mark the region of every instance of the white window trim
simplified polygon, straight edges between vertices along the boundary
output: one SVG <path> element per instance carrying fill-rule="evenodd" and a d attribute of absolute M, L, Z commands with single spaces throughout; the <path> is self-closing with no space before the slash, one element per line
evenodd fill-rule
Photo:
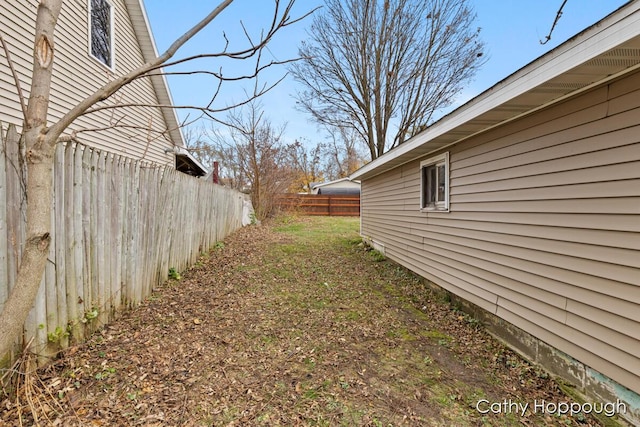
<path fill-rule="evenodd" d="M 421 162 L 419 174 L 420 178 L 420 211 L 425 212 L 450 212 L 449 191 L 450 172 L 449 163 L 449 152 L 445 152 L 437 156 L 431 157 Z M 423 176 L 423 168 L 433 165 L 437 165 L 438 164 L 444 164 L 445 170 L 445 175 L 444 179 L 445 183 L 445 188 L 444 201 L 436 202 L 436 206 L 425 206 L 425 202 L 424 198 L 425 194 L 424 187 L 425 184 Z"/>
<path fill-rule="evenodd" d="M 114 72 L 116 67 L 115 48 L 115 6 L 111 0 L 105 0 L 110 6 L 110 32 L 111 36 L 110 45 L 111 66 L 105 64 L 92 53 L 92 0 L 87 0 L 88 8 L 88 53 L 90 58 L 91 58 L 103 67 L 113 72 Z"/>

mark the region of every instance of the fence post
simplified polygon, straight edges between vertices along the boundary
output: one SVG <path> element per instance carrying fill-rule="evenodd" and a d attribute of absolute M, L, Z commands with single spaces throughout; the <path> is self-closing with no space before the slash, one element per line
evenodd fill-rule
<path fill-rule="evenodd" d="M 4 129 L 1 122 L 0 125 L 0 212 L 0 311 L 3 307 L 4 303 L 8 297 L 9 292 L 8 275 L 8 258 L 7 254 L 8 250 L 7 227 L 7 196 L 6 163 L 6 143 Z"/>

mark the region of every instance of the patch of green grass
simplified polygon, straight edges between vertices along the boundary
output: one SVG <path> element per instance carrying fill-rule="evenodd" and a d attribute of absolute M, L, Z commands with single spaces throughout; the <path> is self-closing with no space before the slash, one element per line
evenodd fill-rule
<path fill-rule="evenodd" d="M 169 268 L 168 275 L 169 279 L 175 280 L 177 281 L 181 280 L 181 275 L 174 267 L 170 267 L 172 268 Z"/>
<path fill-rule="evenodd" d="M 420 335 L 426 338 L 431 339 L 440 343 L 443 342 L 447 343 L 451 341 L 453 338 L 449 335 L 437 330 L 429 330 L 427 331 L 422 331 L 421 330 Z"/>
<path fill-rule="evenodd" d="M 351 321 L 357 321 L 361 319 L 363 315 L 359 312 L 354 310 L 350 310 L 343 314 L 343 316 L 344 320 Z"/>
<path fill-rule="evenodd" d="M 316 299 L 309 304 L 310 307 L 314 309 L 323 309 L 329 305 L 329 302 L 324 299 Z"/>
<path fill-rule="evenodd" d="M 269 345 L 274 343 L 277 342 L 277 337 L 270 335 L 262 335 L 260 339 L 264 344 Z"/>
<path fill-rule="evenodd" d="M 295 238 L 303 238 L 307 242 L 313 245 L 339 241 L 345 239 L 350 240 L 358 238 L 359 222 L 359 218 L 347 217 L 317 217 L 310 221 L 289 222 L 276 226 L 275 230 Z"/>
<path fill-rule="evenodd" d="M 304 224 L 300 223 L 290 223 L 292 224 L 281 225 L 283 226 L 276 227 L 276 231 L 289 234 L 297 234 L 303 231 L 305 227 L 304 228 Z"/>
<path fill-rule="evenodd" d="M 417 308 L 412 304 L 408 304 L 403 308 L 406 310 L 413 316 L 418 319 L 425 321 L 428 321 L 430 318 L 427 312 L 424 311 Z"/>
<path fill-rule="evenodd" d="M 235 267 L 234 270 L 237 272 L 247 272 L 249 271 L 254 270 L 258 267 L 251 265 L 247 265 L 243 264 Z"/>
<path fill-rule="evenodd" d="M 315 368 L 316 364 L 315 358 L 305 357 L 303 361 L 304 365 L 308 368 L 312 370 Z"/>
<path fill-rule="evenodd" d="M 344 243 L 349 246 L 357 246 L 363 243 L 362 237 L 357 236 L 359 237 L 348 238 L 343 240 Z"/>
<path fill-rule="evenodd" d="M 315 389 L 309 389 L 304 392 L 304 397 L 307 399 L 313 400 L 318 398 L 319 396 L 319 392 Z"/>
<path fill-rule="evenodd" d="M 292 280 L 296 278 L 296 274 L 290 268 L 278 266 L 273 266 L 269 268 L 269 272 L 275 277 L 281 279 Z"/>
<path fill-rule="evenodd" d="M 292 255 L 299 251 L 300 249 L 299 245 L 289 244 L 282 244 L 277 247 L 279 251 L 286 255 Z"/>
<path fill-rule="evenodd" d="M 386 336 L 394 338 L 398 338 L 404 341 L 412 341 L 416 340 L 416 336 L 410 332 L 407 328 L 402 327 L 398 327 L 387 331 Z"/>
<path fill-rule="evenodd" d="M 381 262 L 386 260 L 386 259 L 385 255 L 381 252 L 377 250 L 374 249 L 369 252 L 369 255 L 374 262 Z"/>

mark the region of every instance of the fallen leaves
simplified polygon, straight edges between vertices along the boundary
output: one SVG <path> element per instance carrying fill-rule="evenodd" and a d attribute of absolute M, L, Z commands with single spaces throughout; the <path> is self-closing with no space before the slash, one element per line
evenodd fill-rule
<path fill-rule="evenodd" d="M 435 298 L 414 275 L 388 262 L 375 262 L 357 243 L 357 219 L 333 218 L 298 218 L 292 228 L 278 223 L 243 228 L 176 280 L 170 280 L 141 305 L 98 332 L 87 343 L 69 350 L 61 359 L 38 373 L 41 384 L 30 391 L 40 402 L 40 418 L 53 425 L 209 425 L 234 426 L 249 425 L 290 426 L 325 425 L 473 425 L 483 422 L 472 406 L 474 397 L 561 400 L 558 386 L 484 333 L 470 318 Z M 0 402 L 0 424 L 17 425 L 19 411 L 27 426 L 31 421 L 25 403 L 7 399 Z M 519 425 L 522 420 L 490 415 L 490 423 L 498 425 Z M 555 421 L 533 416 L 526 422 L 537 425 L 555 425 Z"/>

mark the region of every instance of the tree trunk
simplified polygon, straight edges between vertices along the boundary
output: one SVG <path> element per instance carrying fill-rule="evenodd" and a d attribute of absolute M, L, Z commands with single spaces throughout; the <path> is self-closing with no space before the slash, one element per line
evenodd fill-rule
<path fill-rule="evenodd" d="M 27 182 L 26 188 L 27 208 L 26 241 L 15 284 L 6 302 L 0 315 L 0 358 L 8 353 L 19 336 L 39 289 L 45 269 L 51 238 L 52 181 L 53 159 L 55 143 L 59 135 L 48 132 L 47 121 L 54 53 L 54 33 L 63 0 L 41 0 L 37 11 L 34 51 L 34 61 L 31 88 L 23 130 L 23 135 L 26 148 Z"/>
<path fill-rule="evenodd" d="M 47 153 L 37 156 L 32 156 L 27 160 L 29 173 L 27 179 L 27 238 L 19 268 L 16 282 L 4 306 L 0 320 L 0 355 L 5 355 L 11 350 L 15 339 L 20 336 L 24 324 L 40 286 L 45 269 L 50 245 L 50 227 L 52 200 L 52 169 L 53 165 L 52 156 Z"/>

